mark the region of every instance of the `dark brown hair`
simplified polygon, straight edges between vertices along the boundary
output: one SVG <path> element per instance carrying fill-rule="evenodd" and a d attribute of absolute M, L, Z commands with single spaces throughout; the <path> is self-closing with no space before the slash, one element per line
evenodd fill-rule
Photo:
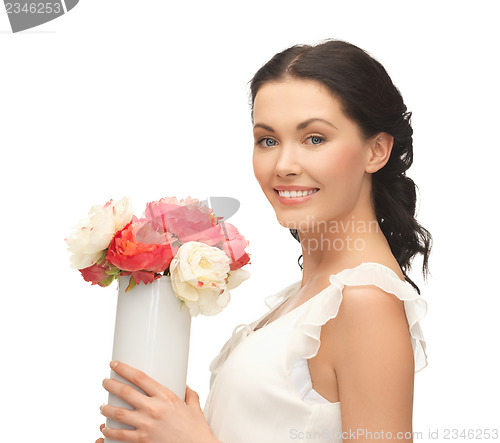
<path fill-rule="evenodd" d="M 393 136 L 394 142 L 390 158 L 384 167 L 372 174 L 372 196 L 377 220 L 406 279 L 420 294 L 419 288 L 407 275 L 407 271 L 411 270 L 411 263 L 415 255 L 419 253 L 423 255 L 423 264 L 422 271 L 425 279 L 429 273 L 428 260 L 432 244 L 432 235 L 415 219 L 416 201 L 416 186 L 412 179 L 406 176 L 406 171 L 413 163 L 413 153 L 411 117 L 401 95 L 383 66 L 363 50 L 347 42 L 336 40 L 328 40 L 318 45 L 295 45 L 277 54 L 258 70 L 250 82 L 252 118 L 254 100 L 259 89 L 265 82 L 282 80 L 288 77 L 315 80 L 325 85 L 340 102 L 345 115 L 357 123 L 361 129 L 365 137 L 369 138 L 380 132 L 385 132 Z M 290 229 L 291 234 L 300 242 L 297 229 Z"/>

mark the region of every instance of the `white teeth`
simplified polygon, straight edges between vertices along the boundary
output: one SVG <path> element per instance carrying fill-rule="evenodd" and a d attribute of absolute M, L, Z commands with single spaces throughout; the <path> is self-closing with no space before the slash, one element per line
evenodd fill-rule
<path fill-rule="evenodd" d="M 297 197 L 301 197 L 317 192 L 318 188 L 313 190 L 308 190 L 300 191 L 302 190 L 296 191 L 295 190 L 289 191 L 285 191 L 279 190 L 278 192 L 280 196 L 290 198 Z"/>

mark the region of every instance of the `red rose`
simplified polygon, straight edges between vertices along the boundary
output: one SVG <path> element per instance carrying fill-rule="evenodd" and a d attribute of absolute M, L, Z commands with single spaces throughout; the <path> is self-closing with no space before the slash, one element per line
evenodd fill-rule
<path fill-rule="evenodd" d="M 85 281 L 90 282 L 94 285 L 97 284 L 102 287 L 106 287 L 114 280 L 113 276 L 105 273 L 111 269 L 104 260 L 101 264 L 95 264 L 89 267 L 80 270 L 81 273 Z"/>
<path fill-rule="evenodd" d="M 136 238 L 135 233 L 149 221 L 145 219 L 137 220 L 134 216 L 134 221 L 125 226 L 122 230 L 117 232 L 113 238 L 107 252 L 106 259 L 109 263 L 124 271 L 134 272 L 137 271 L 148 271 L 156 273 L 162 273 L 168 268 L 173 257 L 177 251 L 178 247 L 173 245 L 169 242 L 165 244 L 151 244 L 139 242 Z"/>

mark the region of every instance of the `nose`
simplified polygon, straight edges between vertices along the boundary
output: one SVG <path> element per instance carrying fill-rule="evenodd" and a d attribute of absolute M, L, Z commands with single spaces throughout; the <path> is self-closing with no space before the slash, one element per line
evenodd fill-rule
<path fill-rule="evenodd" d="M 300 163 L 296 150 L 292 144 L 282 144 L 279 150 L 278 156 L 274 170 L 275 174 L 281 177 L 283 176 L 300 174 L 302 169 Z"/>

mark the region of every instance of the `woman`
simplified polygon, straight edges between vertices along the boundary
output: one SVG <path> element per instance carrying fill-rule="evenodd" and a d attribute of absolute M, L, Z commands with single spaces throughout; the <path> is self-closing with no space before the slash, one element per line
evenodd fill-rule
<path fill-rule="evenodd" d="M 101 413 L 138 428 L 134 431 L 104 431 L 107 437 L 126 441 L 246 443 L 313 439 L 317 441 L 411 441 L 414 373 L 426 367 L 425 342 L 418 323 L 427 310 L 418 288 L 406 275 L 416 254 L 422 253 L 424 277 L 427 273 L 432 237 L 415 219 L 416 185 L 404 174 L 413 161 L 411 117 L 400 94 L 382 65 L 356 46 L 331 39 L 316 46 L 296 45 L 274 56 L 251 80 L 251 100 L 255 142 L 253 161 L 254 173 L 280 224 L 288 228 L 302 246 L 302 279 L 270 297 L 272 309 L 253 323 L 238 326 L 210 367 L 212 373 L 209 396 L 202 412 L 197 394 L 187 387 L 186 404 L 145 375 L 120 363 L 115 371 L 140 386 L 150 398 L 108 379 L 104 387 L 135 407 L 136 411 L 121 411 L 106 405 Z"/>

